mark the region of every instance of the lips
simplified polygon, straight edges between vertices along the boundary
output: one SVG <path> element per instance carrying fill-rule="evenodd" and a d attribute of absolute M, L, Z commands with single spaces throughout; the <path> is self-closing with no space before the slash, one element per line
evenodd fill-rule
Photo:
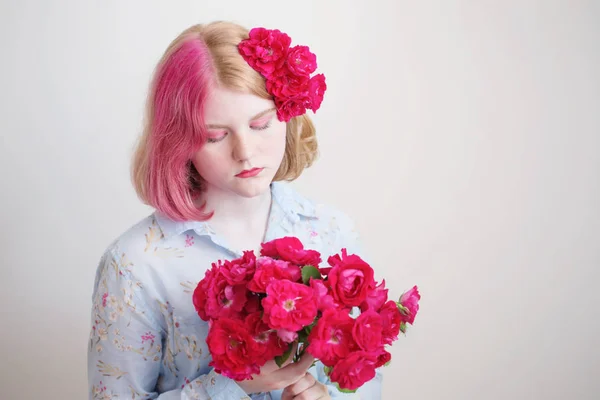
<path fill-rule="evenodd" d="M 234 176 L 241 178 L 248 178 L 253 177 L 259 174 L 263 169 L 264 168 L 252 168 L 254 169 L 245 170 L 241 172 Z"/>

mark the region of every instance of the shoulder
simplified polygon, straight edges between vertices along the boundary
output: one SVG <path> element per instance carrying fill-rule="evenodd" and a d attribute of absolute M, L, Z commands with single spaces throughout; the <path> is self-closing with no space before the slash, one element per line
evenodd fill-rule
<path fill-rule="evenodd" d="M 113 284 L 141 287 L 143 282 L 151 282 L 154 275 L 153 269 L 160 268 L 160 259 L 155 256 L 156 251 L 164 246 L 164 236 L 160 228 L 154 213 L 137 221 L 127 229 L 119 234 L 106 246 L 101 254 L 96 269 L 94 288 L 99 284 L 102 279 L 108 277 Z"/>
<path fill-rule="evenodd" d="M 355 223 L 354 219 L 343 209 L 330 203 L 323 202 L 305 195 L 288 183 L 278 183 L 276 187 L 279 196 L 285 199 L 289 208 L 297 213 L 320 221 L 323 225 L 330 226 L 333 228 L 354 229 Z"/>
<path fill-rule="evenodd" d="M 358 242 L 359 236 L 357 232 L 357 226 L 354 219 L 345 210 L 340 207 L 305 196 L 289 184 L 278 184 L 276 188 L 276 195 L 287 211 L 294 219 L 300 223 L 302 230 L 304 226 L 309 229 L 310 233 L 316 239 L 310 239 L 333 248 L 340 247 L 347 247 L 358 251 Z"/>
<path fill-rule="evenodd" d="M 118 235 L 105 249 L 104 256 L 111 256 L 117 258 L 125 254 L 133 256 L 138 259 L 144 255 L 151 247 L 162 240 L 164 236 L 158 224 L 154 213 L 143 218 L 135 223 L 126 230 Z"/>
<path fill-rule="evenodd" d="M 153 213 L 139 220 L 117 236 L 105 248 L 101 255 L 97 265 L 92 293 L 93 302 L 105 301 L 100 296 L 112 296 L 140 315 L 144 315 L 153 324 L 157 324 L 154 314 L 158 313 L 155 303 L 149 300 L 156 297 L 156 288 L 154 282 L 156 264 L 151 258 L 151 250 L 156 246 L 161 246 L 158 242 L 162 240 L 163 236 Z"/>

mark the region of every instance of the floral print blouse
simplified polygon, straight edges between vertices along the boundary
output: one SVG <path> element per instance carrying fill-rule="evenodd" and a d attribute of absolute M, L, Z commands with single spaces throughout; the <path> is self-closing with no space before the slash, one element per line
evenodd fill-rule
<path fill-rule="evenodd" d="M 280 400 L 281 390 L 249 396 L 232 380 L 217 373 L 209 366 L 210 354 L 205 341 L 209 326 L 196 314 L 192 301 L 192 293 L 208 267 L 219 259 L 232 259 L 242 256 L 242 249 L 231 249 L 225 239 L 212 230 L 209 223 L 196 221 L 174 222 L 156 211 L 133 226 L 110 244 L 100 259 L 93 288 L 90 335 L 88 349 L 89 399 L 190 399 L 209 400 L 265 399 Z M 287 183 L 275 182 L 271 184 L 272 200 L 265 241 L 285 236 L 297 236 L 306 247 L 320 251 L 324 260 L 346 247 L 349 253 L 362 254 L 352 220 L 340 211 L 328 206 L 316 204 L 301 195 Z M 377 400 L 381 398 L 382 373 L 378 370 L 376 377 L 354 394 L 340 393 L 324 374 L 322 364 L 318 363 L 309 370 L 320 382 L 327 384 L 332 398 Z"/>

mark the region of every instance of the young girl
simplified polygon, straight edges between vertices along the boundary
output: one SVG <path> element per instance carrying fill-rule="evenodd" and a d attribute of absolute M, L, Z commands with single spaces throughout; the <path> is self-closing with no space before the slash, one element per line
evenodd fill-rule
<path fill-rule="evenodd" d="M 280 367 L 270 360 L 252 380 L 236 381 L 215 372 L 209 365 L 211 359 L 206 343 L 208 325 L 198 317 L 192 302 L 192 291 L 214 261 L 240 257 L 245 249 L 259 253 L 261 243 L 285 236 L 296 236 L 308 247 L 319 251 L 326 257 L 347 248 L 349 253 L 360 253 L 352 221 L 337 209 L 316 204 L 297 193 L 287 184 L 313 163 L 317 150 L 314 127 L 305 111 L 319 108 L 326 86 L 323 74 L 314 75 L 316 59 L 305 46 L 291 46 L 289 37 L 277 30 L 255 29 L 249 31 L 233 23 L 217 22 L 190 27 L 173 41 L 158 64 L 149 94 L 146 125 L 134 158 L 133 181 L 140 198 L 157 211 L 129 229 L 108 246 L 98 266 L 93 292 L 92 323 L 88 360 L 90 399 L 314 399 L 349 398 L 381 399 L 381 377 L 380 373 L 355 394 L 340 393 L 324 374 L 322 365 L 307 354 L 297 362 Z"/>

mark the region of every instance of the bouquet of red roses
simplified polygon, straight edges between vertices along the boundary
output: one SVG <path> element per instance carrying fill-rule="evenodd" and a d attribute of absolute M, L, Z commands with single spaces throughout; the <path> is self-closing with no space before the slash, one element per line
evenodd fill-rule
<path fill-rule="evenodd" d="M 274 359 L 280 367 L 291 355 L 295 361 L 306 351 L 324 364 L 326 373 L 340 390 L 353 392 L 374 377 L 376 369 L 391 362 L 391 354 L 384 348 L 397 340 L 400 332 L 405 333 L 407 324 L 412 324 L 419 308 L 420 295 L 416 286 L 401 296 L 398 301 L 389 300 L 384 280 L 380 283 L 376 282 L 372 267 L 357 255 L 347 254 L 346 249 L 328 258 L 329 267 L 319 267 L 322 260 L 319 252 L 305 248 L 297 237 L 285 237 L 262 244 L 259 257 L 247 250 L 239 259 L 214 262 L 193 292 L 193 304 L 200 318 L 210 323 L 207 344 L 212 357 L 210 364 L 219 373 L 236 380 L 251 379 L 267 361 Z M 358 317 L 352 312 L 359 310 Z"/>

